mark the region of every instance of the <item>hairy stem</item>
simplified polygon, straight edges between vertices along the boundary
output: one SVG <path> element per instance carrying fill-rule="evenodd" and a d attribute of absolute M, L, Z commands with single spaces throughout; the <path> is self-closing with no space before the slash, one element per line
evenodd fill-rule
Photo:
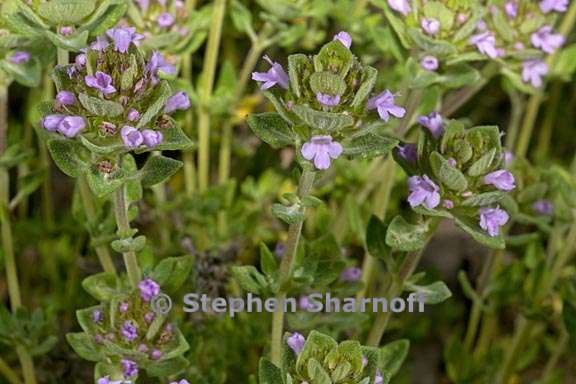
<path fill-rule="evenodd" d="M 114 194 L 114 208 L 119 237 L 123 239 L 131 236 L 131 230 L 128 215 L 128 208 L 126 202 L 125 186 L 121 186 Z M 141 271 L 138 264 L 136 253 L 132 251 L 123 252 L 123 256 L 129 280 L 133 287 L 137 287 L 141 279 Z"/>
<path fill-rule="evenodd" d="M 226 7 L 226 0 L 215 0 L 214 5 L 210 30 L 205 57 L 202 75 L 202 85 L 200 95 L 200 104 L 198 110 L 198 137 L 199 147 L 198 156 L 199 178 L 199 188 L 200 192 L 205 192 L 208 188 L 209 183 L 210 159 L 210 113 L 208 104 L 212 95 L 215 75 L 220 44 L 223 20 Z"/>
<path fill-rule="evenodd" d="M 553 129 L 556 121 L 558 108 L 562 92 L 562 84 L 559 82 L 555 82 L 551 88 L 551 93 L 543 123 L 542 128 L 539 133 L 536 151 L 536 158 L 537 162 L 542 163 L 545 159 L 549 151 Z"/>
<path fill-rule="evenodd" d="M 91 191 L 84 176 L 78 177 L 78 186 L 83 207 L 91 228 L 94 226 L 90 223 L 97 219 L 97 212 L 93 196 Z M 116 274 L 117 272 L 109 249 L 105 244 L 101 244 L 94 247 L 100 263 L 105 272 Z"/>
<path fill-rule="evenodd" d="M 15 371 L 0 357 L 0 373 L 7 379 L 9 384 L 22 384 L 22 382 Z"/>
<path fill-rule="evenodd" d="M 195 161 L 193 152 L 189 151 L 183 153 L 185 190 L 188 195 L 192 194 L 196 189 L 197 178 Z M 192 59 L 191 55 L 185 55 L 182 60 L 182 76 L 185 81 L 192 84 Z M 192 136 L 193 124 L 193 113 L 192 109 L 186 110 L 184 131 L 190 136 Z"/>
<path fill-rule="evenodd" d="M 288 231 L 288 237 L 284 253 L 279 270 L 279 292 L 276 297 L 276 303 L 278 303 L 278 307 L 273 315 L 271 342 L 271 359 L 273 363 L 279 366 L 281 362 L 281 349 L 283 333 L 284 317 L 283 306 L 282 304 L 286 298 L 285 285 L 290 281 L 301 234 L 303 225 L 303 221 L 290 225 Z M 309 195 L 314 183 L 315 175 L 313 171 L 304 170 L 300 178 L 298 190 L 298 194 L 301 199 Z M 306 209 L 301 208 L 304 214 Z"/>

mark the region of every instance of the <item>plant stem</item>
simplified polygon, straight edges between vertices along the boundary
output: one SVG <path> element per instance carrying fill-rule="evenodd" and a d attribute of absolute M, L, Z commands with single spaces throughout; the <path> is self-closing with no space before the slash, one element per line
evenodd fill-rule
<path fill-rule="evenodd" d="M 406 114 L 399 124 L 396 130 L 397 134 L 402 137 L 406 134 L 414 115 L 420 104 L 423 94 L 422 90 L 415 90 L 411 89 L 407 97 L 406 106 Z"/>
<path fill-rule="evenodd" d="M 9 384 L 22 384 L 21 380 L 13 369 L 0 357 L 0 373 L 8 380 Z"/>
<path fill-rule="evenodd" d="M 114 194 L 114 208 L 119 237 L 122 239 L 131 236 L 131 230 L 128 215 L 128 208 L 126 202 L 125 186 L 121 186 Z M 129 280 L 133 288 L 137 287 L 141 279 L 141 271 L 138 265 L 137 257 L 134 251 L 123 252 L 123 256 Z"/>
<path fill-rule="evenodd" d="M 520 354 L 526 340 L 531 332 L 533 324 L 527 320 L 524 316 L 519 316 L 515 330 L 514 336 L 509 348 L 505 355 L 504 362 L 498 375 L 496 383 L 499 384 L 504 384 L 508 382 L 508 379 L 513 372 L 516 364 L 517 358 Z"/>
<path fill-rule="evenodd" d="M 471 349 L 477 334 L 478 328 L 480 321 L 486 292 L 485 291 L 491 275 L 493 271 L 496 260 L 501 257 L 501 251 L 493 251 L 483 265 L 482 270 L 477 282 L 476 292 L 477 298 L 473 301 L 473 305 L 467 328 L 464 344 L 465 351 L 469 352 Z"/>
<path fill-rule="evenodd" d="M 509 125 L 506 133 L 505 142 L 505 147 L 510 150 L 512 150 L 517 138 L 518 134 L 519 127 L 522 121 L 523 114 L 525 103 L 525 99 L 522 94 L 518 91 L 516 89 L 512 88 L 509 95 L 512 110 Z"/>
<path fill-rule="evenodd" d="M 283 303 L 286 297 L 285 285 L 290 281 L 301 234 L 303 225 L 303 221 L 290 225 L 288 231 L 288 237 L 284 253 L 279 270 L 279 291 L 276 297 L 276 303 L 278 303 L 278 307 L 273 315 L 271 342 L 271 359 L 273 363 L 279 366 L 281 362 L 281 349 L 283 333 L 284 315 L 283 308 Z M 298 190 L 298 195 L 301 199 L 309 195 L 314 183 L 315 175 L 314 171 L 304 170 L 300 178 Z M 301 207 L 302 213 L 305 214 L 305 209 Z"/>
<path fill-rule="evenodd" d="M 198 108 L 198 137 L 199 147 L 198 156 L 199 178 L 199 188 L 200 192 L 205 192 L 208 188 L 209 183 L 210 159 L 210 119 L 209 102 L 212 94 L 219 50 L 221 37 L 222 27 L 226 6 L 226 0 L 215 0 L 214 5 L 210 30 L 205 57 L 201 82 L 202 86 L 200 96 L 200 104 Z"/>
<path fill-rule="evenodd" d="M 562 355 L 566 350 L 570 336 L 568 332 L 563 328 L 560 338 L 554 348 L 554 351 L 550 357 L 546 365 L 542 375 L 542 382 L 546 382 L 546 380 L 552 374 Z"/>
<path fill-rule="evenodd" d="M 4 256 L 8 288 L 12 311 L 15 311 L 22 306 L 22 302 L 15 259 L 12 229 L 10 219 L 10 213 L 8 209 L 10 194 L 9 188 L 10 184 L 8 170 L 4 167 L 0 167 L 0 219 L 2 243 L 2 248 Z M 4 155 L 7 147 L 8 121 L 8 89 L 4 79 L 0 77 L 0 158 Z M 25 347 L 18 345 L 16 351 L 22 368 L 24 380 L 26 384 L 36 384 L 33 360 Z"/>
<path fill-rule="evenodd" d="M 93 227 L 92 222 L 97 219 L 97 212 L 94 200 L 90 189 L 84 176 L 78 177 L 78 186 L 82 203 L 86 216 L 91 228 Z M 104 271 L 110 273 L 117 274 L 117 272 L 108 247 L 103 244 L 94 247 L 101 265 Z"/>
<path fill-rule="evenodd" d="M 420 250 L 413 252 L 407 253 L 398 273 L 386 296 L 388 300 L 398 295 L 402 292 L 404 283 L 413 273 L 419 263 L 424 251 L 425 247 Z M 367 346 L 378 346 L 385 331 L 392 314 L 391 310 L 384 312 L 378 312 L 376 319 L 369 333 L 367 341 Z"/>
<path fill-rule="evenodd" d="M 542 127 L 539 134 L 536 151 L 536 158 L 537 162 L 542 163 L 545 159 L 549 151 L 552 134 L 557 116 L 557 110 L 562 91 L 562 85 L 560 82 L 556 82 L 551 86 L 550 97 L 546 111 L 546 113 Z"/>
<path fill-rule="evenodd" d="M 41 194 L 42 198 L 42 211 L 44 219 L 46 222 L 46 226 L 50 229 L 54 228 L 54 207 L 52 199 L 53 198 L 51 182 L 52 181 L 51 162 L 47 147 L 42 142 L 38 142 L 41 168 L 42 168 L 46 171 L 45 178 L 42 184 Z M 46 74 L 43 81 L 44 101 L 51 101 L 54 96 L 54 88 L 50 76 Z"/>
<path fill-rule="evenodd" d="M 196 189 L 197 178 L 194 156 L 193 152 L 183 152 L 185 190 L 188 195 L 192 194 Z M 182 76 L 185 81 L 192 84 L 192 56 L 188 54 L 182 58 Z M 184 131 L 190 136 L 192 136 L 193 117 L 193 113 L 192 109 L 186 110 Z"/>

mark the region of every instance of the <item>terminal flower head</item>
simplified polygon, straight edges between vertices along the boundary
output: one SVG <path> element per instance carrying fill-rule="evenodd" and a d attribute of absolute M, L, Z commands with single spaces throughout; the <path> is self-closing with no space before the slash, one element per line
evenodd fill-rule
<path fill-rule="evenodd" d="M 133 45 L 139 46 L 139 40 L 141 40 L 145 37 L 143 35 L 136 33 L 136 27 L 121 27 L 109 29 L 106 33 L 114 42 L 115 50 L 119 52 L 124 53 L 128 52 L 130 44 L 135 44 Z"/>
<path fill-rule="evenodd" d="M 330 167 L 332 159 L 336 159 L 343 153 L 343 149 L 341 144 L 333 141 L 331 136 L 327 135 L 328 136 L 314 136 L 302 146 L 301 153 L 305 160 L 313 161 L 316 168 L 320 170 L 328 169 Z"/>
<path fill-rule="evenodd" d="M 376 96 L 368 100 L 367 106 L 368 110 L 378 109 L 377 110 L 380 117 L 383 121 L 388 122 L 390 118 L 390 115 L 394 116 L 398 118 L 402 118 L 405 116 L 406 110 L 402 107 L 395 105 L 395 99 L 396 95 L 391 93 L 388 89 Z"/>
<path fill-rule="evenodd" d="M 92 88 L 96 89 L 105 95 L 111 94 L 116 92 L 116 88 L 113 85 L 111 76 L 101 71 L 97 71 L 94 76 L 90 75 L 85 76 L 85 81 L 86 85 Z"/>
<path fill-rule="evenodd" d="M 160 293 L 160 288 L 159 284 L 150 278 L 146 278 L 139 283 L 138 287 L 140 291 L 141 297 L 144 301 L 149 302 L 152 298 Z"/>
<path fill-rule="evenodd" d="M 261 86 L 261 90 L 266 90 L 272 87 L 277 84 L 281 86 L 282 88 L 287 89 L 289 88 L 289 78 L 287 74 L 279 63 L 273 62 L 268 56 L 264 56 L 264 58 L 272 67 L 266 72 L 252 72 L 252 79 L 259 82 L 263 83 Z"/>

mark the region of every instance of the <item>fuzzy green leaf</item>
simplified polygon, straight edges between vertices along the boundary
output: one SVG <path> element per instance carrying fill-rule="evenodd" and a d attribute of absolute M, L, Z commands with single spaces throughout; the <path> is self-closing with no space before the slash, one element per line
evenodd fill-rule
<path fill-rule="evenodd" d="M 48 143 L 48 148 L 53 159 L 56 164 L 62 172 L 71 177 L 78 177 L 87 170 L 88 166 L 82 158 L 84 150 L 80 144 L 71 140 L 50 140 Z"/>
<path fill-rule="evenodd" d="M 428 231 L 428 227 L 425 225 L 414 225 L 409 223 L 401 216 L 396 216 L 389 225 L 386 234 L 386 244 L 393 249 L 407 252 L 420 250 L 424 247 L 427 241 Z"/>
<path fill-rule="evenodd" d="M 261 114 L 253 114 L 248 117 L 247 122 L 253 133 L 263 141 L 271 146 L 272 148 L 277 149 L 291 145 L 294 143 L 293 133 L 289 125 L 281 116 L 276 113 L 263 113 Z"/>
<path fill-rule="evenodd" d="M 156 185 L 166 180 L 176 173 L 183 165 L 183 162 L 162 156 L 151 156 L 146 162 L 140 172 L 142 185 L 145 187 Z"/>

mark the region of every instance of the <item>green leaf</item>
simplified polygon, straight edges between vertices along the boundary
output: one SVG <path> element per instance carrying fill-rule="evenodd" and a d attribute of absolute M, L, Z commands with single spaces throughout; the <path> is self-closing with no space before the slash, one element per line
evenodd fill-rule
<path fill-rule="evenodd" d="M 177 172 L 184 164 L 180 161 L 159 155 L 154 155 L 149 157 L 140 172 L 142 185 L 145 187 L 156 185 L 166 180 Z"/>
<path fill-rule="evenodd" d="M 369 96 L 373 89 L 376 83 L 378 72 L 374 67 L 366 66 L 362 75 L 362 83 L 358 89 L 356 93 L 352 102 L 352 107 L 357 108 L 362 107 L 364 103 Z"/>
<path fill-rule="evenodd" d="M 130 237 L 117 240 L 113 241 L 111 244 L 112 249 L 117 252 L 120 253 L 134 252 L 137 253 L 143 250 L 146 245 L 146 236 L 139 236 L 135 238 Z"/>
<path fill-rule="evenodd" d="M 163 140 L 161 144 L 157 145 L 154 149 L 156 151 L 188 151 L 194 149 L 195 144 L 183 131 L 178 125 L 174 125 L 173 127 L 162 131 L 163 135 Z"/>
<path fill-rule="evenodd" d="M 69 333 L 65 335 L 68 342 L 77 354 L 82 358 L 89 361 L 96 362 L 103 360 L 104 356 L 99 352 L 93 340 L 93 337 L 85 333 Z"/>
<path fill-rule="evenodd" d="M 231 5 L 231 15 L 233 23 L 235 27 L 238 31 L 253 35 L 254 33 L 252 25 L 253 22 L 252 17 L 251 11 L 238 0 L 234 0 Z"/>
<path fill-rule="evenodd" d="M 562 315 L 563 321 L 565 325 L 567 332 L 572 336 L 576 335 L 576 306 L 571 302 L 564 300 L 563 304 Z"/>
<path fill-rule="evenodd" d="M 79 31 L 88 31 L 92 36 L 97 36 L 104 33 L 109 29 L 115 26 L 120 18 L 125 15 L 128 5 L 122 0 L 103 0 L 96 10 L 92 12 L 89 19 L 88 19 L 79 27 Z"/>
<path fill-rule="evenodd" d="M 274 255 L 268 248 L 265 243 L 260 243 L 260 265 L 261 269 L 268 277 L 272 278 L 276 273 L 278 269 L 278 264 Z"/>
<path fill-rule="evenodd" d="M 466 190 L 468 187 L 468 182 L 466 178 L 459 169 L 450 165 L 448 161 L 440 154 L 434 150 L 430 157 L 430 163 L 433 171 L 438 180 L 447 187 L 452 190 L 461 192 Z"/>
<path fill-rule="evenodd" d="M 149 97 L 149 106 L 147 110 L 142 114 L 140 119 L 137 124 L 136 128 L 140 129 L 143 128 L 149 124 L 155 116 L 159 114 L 163 109 L 168 99 L 171 95 L 171 89 L 166 80 L 162 80 L 155 88 L 151 95 Z"/>
<path fill-rule="evenodd" d="M 265 277 L 253 266 L 232 266 L 231 272 L 233 276 L 243 289 L 249 292 L 256 294 L 261 294 L 265 292 L 268 288 L 268 283 Z"/>
<path fill-rule="evenodd" d="M 19 184 L 17 193 L 11 200 L 9 205 L 9 209 L 13 209 L 19 205 L 25 198 L 35 192 L 40 186 L 46 177 L 46 169 L 40 169 L 40 170 L 32 172 L 21 177 L 19 177 L 18 184 Z"/>
<path fill-rule="evenodd" d="M 181 356 L 166 360 L 161 360 L 153 363 L 146 368 L 147 373 L 152 377 L 166 377 L 171 376 L 183 371 L 188 367 L 189 363 L 187 359 Z"/>
<path fill-rule="evenodd" d="M 174 292 L 180 287 L 181 287 L 188 278 L 194 265 L 194 258 L 191 256 L 182 256 L 180 257 L 170 257 L 162 260 L 154 269 L 150 276 L 154 280 L 161 286 L 163 291 Z"/>
<path fill-rule="evenodd" d="M 81 93 L 78 97 L 80 102 L 85 109 L 92 114 L 97 116 L 114 117 L 120 116 L 124 112 L 121 104 L 115 102 L 94 97 Z"/>
<path fill-rule="evenodd" d="M 49 30 L 45 30 L 44 34 L 54 45 L 62 49 L 73 51 L 79 51 L 87 46 L 87 42 L 89 35 L 88 31 L 77 32 L 69 36 L 64 36 L 60 34 L 55 33 Z"/>
<path fill-rule="evenodd" d="M 341 96 L 345 93 L 347 88 L 346 83 L 343 78 L 331 72 L 314 72 L 310 77 L 310 86 L 314 94 L 321 93 L 335 96 L 336 95 Z"/>
<path fill-rule="evenodd" d="M 353 138 L 350 142 L 345 144 L 344 147 L 343 153 L 348 156 L 366 158 L 371 158 L 388 154 L 391 150 L 397 146 L 399 142 L 397 139 L 391 137 L 369 133 L 368 134 L 358 137 Z"/>
<path fill-rule="evenodd" d="M 339 277 L 346 265 L 343 259 L 340 246 L 332 234 L 327 234 L 307 244 L 306 260 L 307 272 L 314 272 L 314 285 L 320 287 L 329 285 Z"/>
<path fill-rule="evenodd" d="M 12 78 L 19 83 L 28 87 L 38 87 L 41 81 L 42 69 L 40 62 L 36 58 L 31 58 L 28 62 L 19 64 L 14 63 L 8 60 L 4 60 L 0 61 L 0 70 L 6 72 L 8 76 Z"/>
<path fill-rule="evenodd" d="M 96 166 L 92 166 L 86 174 L 88 184 L 93 193 L 98 197 L 103 197 L 112 193 L 125 184 L 127 180 L 126 174 L 123 169 L 115 169 L 112 173 L 108 174 L 100 172 Z"/>
<path fill-rule="evenodd" d="M 324 45 L 316 56 L 314 56 L 314 67 L 317 72 L 329 71 L 334 73 L 338 73 L 341 77 L 345 77 L 348 73 L 354 62 L 354 57 L 350 50 L 344 46 L 340 41 L 333 41 Z"/>
<path fill-rule="evenodd" d="M 78 24 L 83 19 L 91 14 L 95 10 L 96 4 L 96 0 L 52 0 L 47 2 L 42 2 L 38 7 L 38 14 L 49 21 L 54 25 L 69 25 Z"/>
<path fill-rule="evenodd" d="M 314 358 L 310 358 L 307 363 L 307 373 L 308 377 L 310 377 L 312 382 L 316 384 L 332 384 L 330 377 L 321 364 Z"/>
<path fill-rule="evenodd" d="M 477 161 L 473 163 L 467 171 L 467 174 L 473 177 L 476 177 L 487 173 L 490 169 L 495 158 L 496 154 L 496 150 L 497 149 L 493 148 L 482 156 Z"/>
<path fill-rule="evenodd" d="M 507 195 L 503 192 L 497 191 L 489 192 L 479 194 L 466 199 L 462 202 L 462 206 L 475 207 L 479 207 L 491 205 L 499 202 Z"/>
<path fill-rule="evenodd" d="M 407 356 L 409 350 L 410 344 L 409 340 L 405 339 L 401 339 L 387 344 L 380 349 L 380 358 L 379 367 L 382 372 L 386 372 L 393 376 L 398 372 Z"/>
<path fill-rule="evenodd" d="M 386 244 L 393 249 L 406 252 L 416 251 L 422 249 L 426 244 L 428 236 L 428 226 L 423 224 L 419 225 L 414 225 L 409 223 L 401 216 L 396 216 L 389 225 L 386 234 Z"/>
<path fill-rule="evenodd" d="M 505 242 L 503 236 L 501 235 L 494 237 L 489 236 L 485 231 L 480 228 L 478 224 L 473 222 L 471 219 L 461 216 L 455 218 L 455 224 L 460 228 L 470 235 L 473 239 L 486 246 L 495 249 L 505 249 Z"/>
<path fill-rule="evenodd" d="M 298 98 L 302 97 L 301 96 L 300 82 L 309 77 L 313 70 L 312 64 L 307 56 L 303 54 L 293 54 L 288 57 L 288 63 L 290 86 L 291 89 Z"/>
<path fill-rule="evenodd" d="M 279 384 L 284 382 L 280 368 L 276 367 L 272 362 L 265 358 L 261 358 L 259 364 L 259 384 Z"/>
<path fill-rule="evenodd" d="M 112 273 L 102 272 L 97 274 L 89 276 L 82 281 L 82 287 L 92 296 L 99 301 L 106 302 L 110 301 L 117 292 L 116 285 L 117 287 L 117 281 L 116 276 Z"/>
<path fill-rule="evenodd" d="M 293 112 L 309 126 L 315 129 L 328 132 L 338 131 L 344 128 L 352 126 L 354 123 L 353 117 L 348 114 L 317 111 L 305 105 L 295 105 L 292 109 Z"/>
<path fill-rule="evenodd" d="M 423 295 L 427 304 L 438 304 L 444 301 L 452 296 L 451 292 L 444 282 L 440 281 L 425 286 L 421 286 L 412 284 L 406 284 L 406 288 L 410 291 L 414 292 L 418 294 Z"/>
<path fill-rule="evenodd" d="M 290 206 L 285 206 L 281 204 L 273 204 L 272 209 L 272 215 L 278 218 L 288 224 L 295 224 L 301 222 L 305 220 L 305 216 L 299 204 L 295 204 Z"/>
<path fill-rule="evenodd" d="M 253 114 L 248 116 L 247 123 L 255 135 L 273 148 L 277 149 L 291 145 L 294 143 L 294 135 L 289 125 L 281 116 L 276 113 L 263 113 L 261 114 Z"/>
<path fill-rule="evenodd" d="M 82 159 L 85 151 L 81 145 L 75 141 L 62 139 L 63 140 L 51 140 L 47 143 L 49 151 L 55 163 L 62 172 L 71 177 L 78 177 L 88 169 L 88 165 Z"/>
<path fill-rule="evenodd" d="M 387 228 L 385 224 L 376 216 L 372 215 L 369 221 L 366 232 L 366 244 L 368 252 L 373 256 L 378 258 L 383 259 L 387 258 L 390 254 L 390 249 L 386 243 L 386 234 Z"/>

